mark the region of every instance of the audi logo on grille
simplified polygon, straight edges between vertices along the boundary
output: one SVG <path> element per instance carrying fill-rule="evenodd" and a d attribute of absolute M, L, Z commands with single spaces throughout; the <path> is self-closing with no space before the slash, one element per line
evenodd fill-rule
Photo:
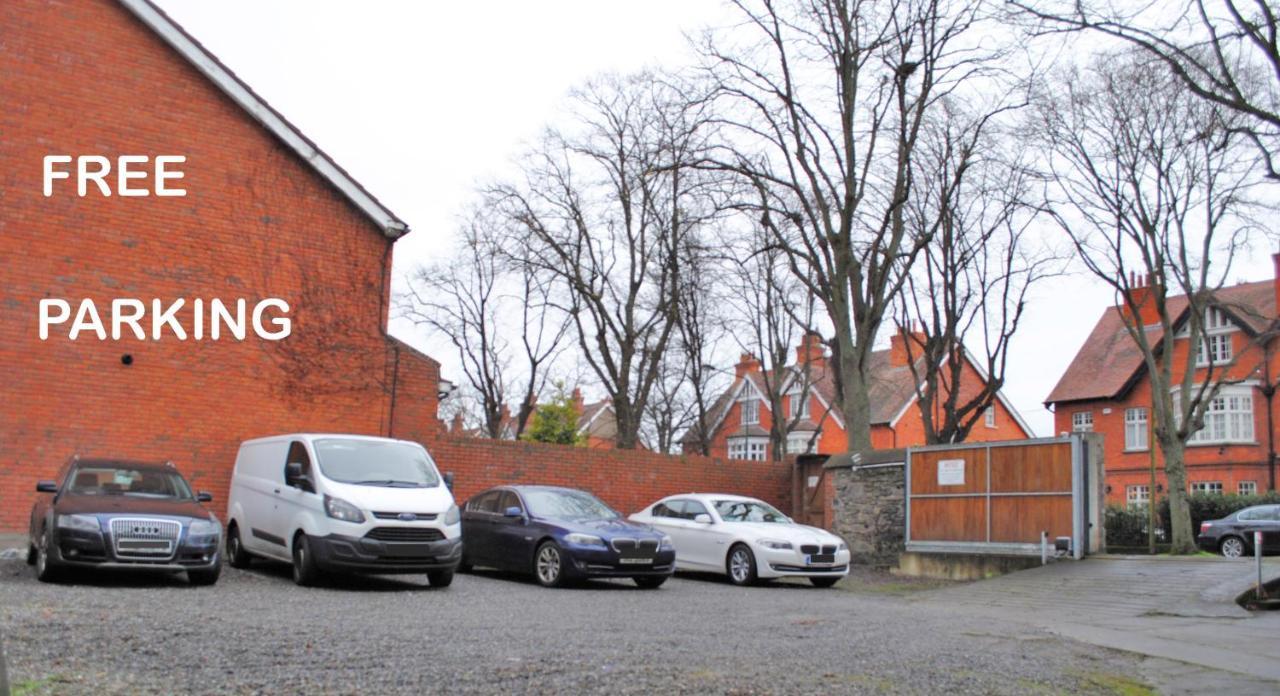
<path fill-rule="evenodd" d="M 157 527 L 135 526 L 132 527 L 132 533 L 137 534 L 146 534 L 159 535 L 162 531 Z"/>

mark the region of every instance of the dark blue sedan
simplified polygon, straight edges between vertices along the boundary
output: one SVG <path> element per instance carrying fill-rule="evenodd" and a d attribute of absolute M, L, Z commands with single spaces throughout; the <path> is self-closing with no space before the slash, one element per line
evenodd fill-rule
<path fill-rule="evenodd" d="M 590 493 L 568 488 L 540 486 L 502 486 L 479 493 L 467 502 L 462 513 L 463 560 L 459 570 L 465 572 L 475 565 L 533 574 L 540 584 L 550 587 L 562 586 L 584 578 L 632 578 L 640 588 L 659 588 L 674 572 L 675 553 L 670 537 L 646 525 L 630 522 Z"/>

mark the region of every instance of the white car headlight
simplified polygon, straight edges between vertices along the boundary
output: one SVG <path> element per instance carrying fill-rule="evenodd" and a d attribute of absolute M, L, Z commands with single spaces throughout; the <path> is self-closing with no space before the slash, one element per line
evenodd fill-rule
<path fill-rule="evenodd" d="M 570 533 L 565 536 L 565 540 L 570 543 L 579 545 L 604 547 L 605 545 L 601 537 L 593 535 L 581 533 Z"/>
<path fill-rule="evenodd" d="M 196 520 L 192 522 L 189 528 L 189 536 L 218 536 L 221 532 L 221 525 L 215 520 L 209 518 L 204 520 Z"/>
<path fill-rule="evenodd" d="M 849 546 L 843 541 L 838 542 L 837 551 L 847 551 Z"/>
<path fill-rule="evenodd" d="M 764 547 L 776 550 L 789 550 L 793 549 L 792 543 L 787 541 L 767 539 L 763 539 L 756 542 Z"/>
<path fill-rule="evenodd" d="M 362 512 L 352 504 L 342 499 L 326 495 L 324 499 L 326 514 L 330 517 L 342 521 L 354 523 L 363 523 L 365 518 Z"/>
<path fill-rule="evenodd" d="M 101 532 L 100 526 L 96 517 L 90 515 L 72 514 L 63 514 L 56 517 L 56 526 L 61 529 L 94 532 Z"/>

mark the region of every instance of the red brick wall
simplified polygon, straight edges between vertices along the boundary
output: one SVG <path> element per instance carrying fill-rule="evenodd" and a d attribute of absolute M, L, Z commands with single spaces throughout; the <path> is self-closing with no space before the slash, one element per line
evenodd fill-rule
<path fill-rule="evenodd" d="M 460 502 L 480 491 L 496 485 L 517 483 L 559 485 L 590 490 L 623 514 L 630 514 L 663 496 L 692 492 L 719 492 L 741 494 L 760 498 L 789 513 L 791 507 L 791 463 L 730 461 L 698 456 L 673 456 L 633 450 L 606 450 L 537 443 L 491 440 L 444 435 L 436 441 L 425 443 L 442 471 L 452 471 L 455 475 L 455 496 Z"/>
<path fill-rule="evenodd" d="M 389 430 L 391 355 L 383 337 L 390 244 L 365 216 L 136 20 L 113 2 L 12 0 L 0 4 L 0 102 L 0 256 L 5 260 L 0 295 L 0 531 L 25 528 L 36 479 L 49 477 L 72 454 L 174 461 L 198 486 L 220 496 L 212 508 L 220 511 L 237 445 L 245 438 L 290 431 L 332 431 L 384 434 Z M 294 334 L 285 341 L 212 341 L 67 339 L 65 326 L 42 343 L 37 336 L 37 301 L 43 297 L 93 298 L 101 310 L 117 297 L 249 300 L 280 296 L 291 303 Z M 42 159 L 47 154 L 185 155 L 185 197 L 105 198 L 95 193 L 80 199 L 64 180 L 49 199 L 42 192 Z M 418 395 L 400 400 L 399 418 L 427 430 L 435 413 L 433 362 L 418 364 Z"/>

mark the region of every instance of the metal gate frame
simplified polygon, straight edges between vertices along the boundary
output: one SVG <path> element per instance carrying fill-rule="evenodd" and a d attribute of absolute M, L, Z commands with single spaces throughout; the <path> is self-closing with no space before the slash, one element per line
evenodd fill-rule
<path fill-rule="evenodd" d="M 1080 560 L 1089 550 L 1089 536 L 1086 532 L 1090 512 L 1088 508 L 1089 498 L 1085 493 L 1089 488 L 1087 458 L 1088 448 L 1084 446 L 1083 436 L 1077 432 L 1063 437 L 941 445 L 907 448 L 904 495 L 905 499 L 905 550 L 909 552 L 985 554 L 990 555 L 1041 555 L 1042 549 L 1040 543 L 991 542 L 991 497 L 1025 497 L 1070 495 L 1072 503 L 1072 533 L 1071 556 Z M 1069 443 L 1071 448 L 1072 487 L 1070 491 L 1062 491 L 991 493 L 991 449 L 1003 447 L 1058 444 Z M 981 497 L 985 499 L 986 541 L 913 541 L 911 534 L 911 502 L 913 498 L 974 498 Z M 964 493 L 912 494 L 912 455 L 916 452 L 971 450 L 985 450 L 985 491 L 980 493 Z"/>

